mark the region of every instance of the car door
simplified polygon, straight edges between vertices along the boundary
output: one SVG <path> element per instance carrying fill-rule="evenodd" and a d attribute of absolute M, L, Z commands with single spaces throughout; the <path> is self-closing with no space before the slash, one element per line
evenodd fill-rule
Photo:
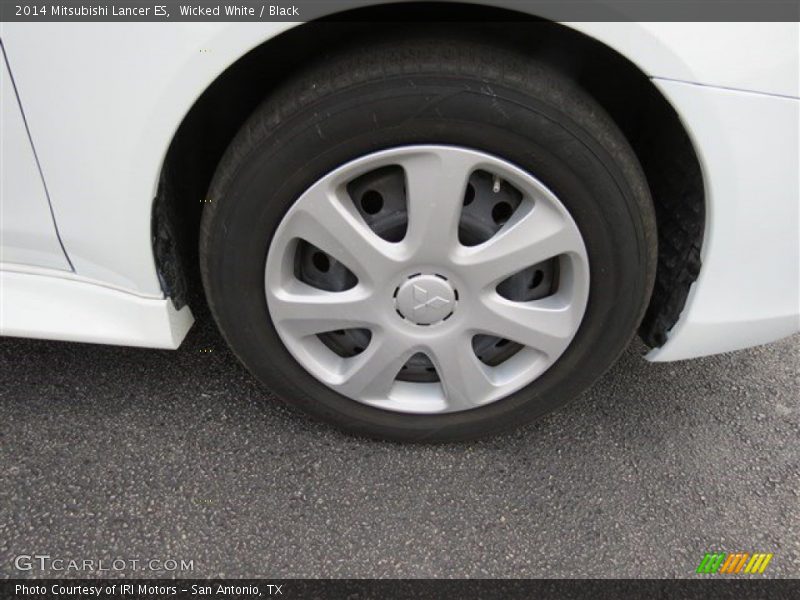
<path fill-rule="evenodd" d="M 29 133 L 4 47 L 0 40 L 0 120 L 2 131 L 0 138 L 0 263 L 4 268 L 17 267 L 39 267 L 71 271 L 71 266 L 61 245 L 54 221 L 46 189 Z"/>

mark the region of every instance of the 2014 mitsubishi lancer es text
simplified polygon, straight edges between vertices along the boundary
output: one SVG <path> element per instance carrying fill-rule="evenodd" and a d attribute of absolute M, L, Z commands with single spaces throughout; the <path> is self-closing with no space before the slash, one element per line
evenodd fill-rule
<path fill-rule="evenodd" d="M 233 352 L 268 389 L 309 413 L 354 433 L 397 440 L 448 441 L 486 436 L 529 421 L 575 398 L 611 366 L 637 333 L 649 347 L 647 361 L 675 361 L 767 343 L 800 330 L 798 23 L 548 22 L 473 4 L 463 22 L 400 19 L 419 8 L 400 4 L 397 19 L 333 18 L 305 22 L 87 23 L 8 22 L 2 27 L 2 238 L 0 246 L 0 325 L 3 335 L 176 349 L 205 304 Z"/>

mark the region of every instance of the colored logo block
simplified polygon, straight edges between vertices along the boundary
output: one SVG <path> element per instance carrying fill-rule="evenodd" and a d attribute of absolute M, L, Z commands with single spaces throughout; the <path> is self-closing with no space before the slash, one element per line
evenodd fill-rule
<path fill-rule="evenodd" d="M 764 572 L 773 555 L 772 553 L 755 553 L 751 554 L 746 552 L 730 553 L 719 552 L 717 553 L 706 553 L 696 570 L 696 573 L 707 574 L 760 574 Z"/>

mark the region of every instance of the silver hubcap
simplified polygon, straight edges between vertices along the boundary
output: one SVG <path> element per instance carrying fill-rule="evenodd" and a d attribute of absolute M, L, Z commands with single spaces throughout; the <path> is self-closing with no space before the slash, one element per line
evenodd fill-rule
<path fill-rule="evenodd" d="M 309 373 L 340 394 L 372 406 L 405 413 L 444 413 L 472 409 L 499 400 L 535 380 L 561 356 L 577 332 L 585 311 L 589 292 L 589 264 L 581 234 L 565 207 L 540 181 L 502 159 L 465 148 L 427 145 L 401 147 L 364 156 L 335 170 L 310 187 L 289 210 L 276 231 L 266 260 L 265 287 L 269 311 L 277 332 L 292 355 Z"/>

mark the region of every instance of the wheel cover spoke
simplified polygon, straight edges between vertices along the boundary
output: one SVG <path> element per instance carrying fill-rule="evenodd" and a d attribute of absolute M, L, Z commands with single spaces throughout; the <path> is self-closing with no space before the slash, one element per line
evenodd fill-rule
<path fill-rule="evenodd" d="M 388 268 L 392 261 L 393 251 L 392 245 L 378 237 L 339 197 L 336 191 L 324 182 L 310 189 L 303 204 L 289 216 L 286 226 L 290 236 L 303 239 L 329 254 L 352 270 L 361 281 L 375 283 L 375 276 Z"/>
<path fill-rule="evenodd" d="M 271 299 L 272 313 L 276 324 L 289 330 L 296 336 L 304 336 L 342 329 L 369 327 L 376 325 L 377 319 L 373 314 L 371 295 L 358 287 L 344 292 L 326 292 L 311 288 L 301 291 L 293 291 L 285 288 L 273 289 L 273 295 Z"/>
<path fill-rule="evenodd" d="M 405 245 L 413 260 L 419 263 L 429 263 L 448 259 L 453 251 L 457 242 L 458 223 L 469 175 L 479 162 L 476 156 L 451 152 L 446 148 L 419 152 L 409 155 L 401 163 L 406 171 L 409 224 Z"/>
<path fill-rule="evenodd" d="M 469 269 L 471 279 L 477 283 L 487 286 L 500 281 L 531 264 L 535 264 L 565 253 L 582 251 L 583 243 L 579 233 L 570 220 L 556 210 L 550 202 L 539 202 L 522 216 L 509 223 L 491 239 L 476 247 L 463 249 L 457 259 L 463 266 Z"/>
<path fill-rule="evenodd" d="M 476 318 L 475 326 L 484 333 L 507 339 L 535 349 L 554 359 L 560 354 L 573 335 L 581 318 L 574 303 L 553 302 L 549 299 L 527 303 L 518 303 L 509 301 L 495 294 L 485 300 L 485 310 L 480 317 Z"/>
<path fill-rule="evenodd" d="M 498 387 L 493 383 L 488 367 L 481 363 L 473 351 L 471 343 L 471 336 L 462 335 L 452 339 L 443 339 L 430 344 L 427 349 L 430 357 L 439 374 L 447 406 L 452 411 L 467 410 L 480 405 L 488 398 L 492 398 Z"/>
<path fill-rule="evenodd" d="M 589 265 L 585 245 L 575 222 L 556 196 L 537 179 L 502 159 L 469 149 L 446 146 L 407 146 L 366 155 L 327 174 L 300 196 L 281 222 L 270 245 L 265 271 L 265 293 L 273 325 L 289 351 L 306 370 L 337 393 L 373 407 L 411 414 L 437 414 L 472 410 L 504 398 L 532 382 L 557 361 L 568 348 L 583 320 L 589 293 Z M 300 241 L 339 263 L 350 272 L 350 284 L 318 289 L 297 270 Z M 493 230 L 470 247 L 461 241 L 465 205 L 474 198 L 473 177 L 482 187 L 479 209 L 491 211 Z M 391 200 L 391 220 L 406 215 L 405 233 L 385 240 L 373 226 L 382 216 L 380 186 L 389 167 L 396 182 L 382 189 L 404 194 L 403 201 Z M 529 288 L 541 287 L 542 273 L 547 273 L 546 287 L 525 298 L 501 295 L 499 289 L 523 289 L 516 283 L 533 272 L 537 273 Z M 328 342 L 330 334 L 366 341 L 350 352 Z M 409 365 L 430 375 L 418 380 L 402 377 Z M 357 204 L 349 189 L 371 195 L 369 203 Z M 496 360 L 483 357 L 484 348 L 491 348 Z M 326 257 L 319 267 L 322 277 L 329 266 Z M 406 185 L 399 184 L 400 168 Z M 363 183 L 347 185 L 363 176 Z M 402 203 L 406 213 L 396 213 Z"/>
<path fill-rule="evenodd" d="M 384 335 L 378 335 L 370 344 L 363 354 L 349 359 L 349 363 L 340 383 L 334 387 L 339 392 L 349 397 L 369 398 L 375 401 L 380 401 L 388 396 L 394 384 L 396 375 L 410 356 L 410 350 L 394 343 Z"/>

